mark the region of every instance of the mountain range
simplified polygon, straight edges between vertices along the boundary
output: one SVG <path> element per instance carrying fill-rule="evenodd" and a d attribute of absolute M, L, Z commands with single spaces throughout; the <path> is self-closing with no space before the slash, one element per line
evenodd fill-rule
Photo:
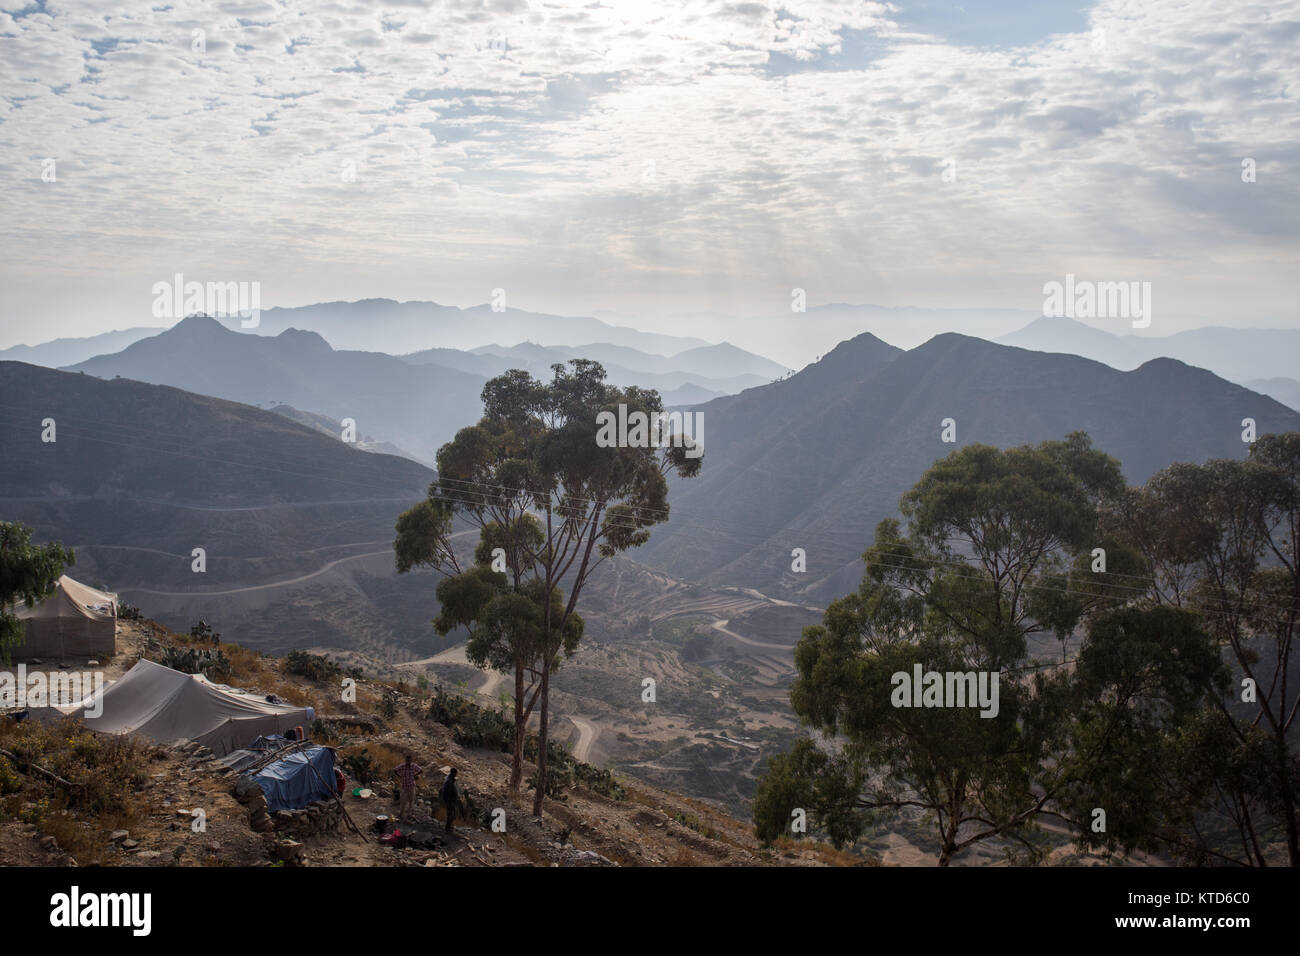
<path fill-rule="evenodd" d="M 434 347 L 468 350 L 490 341 L 537 341 L 547 345 L 575 342 L 605 342 L 658 354 L 668 354 L 710 344 L 702 339 L 649 333 L 628 327 L 611 325 L 594 318 L 551 315 L 510 308 L 496 311 L 488 304 L 462 308 L 423 301 L 398 302 L 390 299 L 371 299 L 352 302 L 329 302 L 289 308 L 279 307 L 261 310 L 257 334 L 276 335 L 288 329 L 315 331 L 337 349 L 379 350 L 397 355 Z M 235 315 L 221 319 L 231 329 L 239 329 L 241 320 Z"/>
<path fill-rule="evenodd" d="M 648 545 L 631 556 L 679 578 L 715 586 L 740 585 L 820 603 L 853 587 L 877 521 L 896 514 L 899 497 L 931 463 L 954 449 L 939 436 L 943 419 L 955 419 L 958 446 L 974 441 L 1006 447 L 1087 430 L 1098 447 L 1119 459 L 1129 482 L 1139 482 L 1173 461 L 1244 455 L 1241 419 L 1255 418 L 1258 432 L 1300 430 L 1300 415 L 1275 400 L 1174 359 L 1159 357 L 1126 372 L 1080 356 L 1027 350 L 949 332 L 906 352 L 864 332 L 795 375 L 691 406 L 704 417 L 705 466 L 700 476 L 673 488 L 671 521 L 656 529 Z M 341 419 L 354 419 L 361 448 L 403 450 L 427 462 L 454 430 L 477 419 L 484 372 L 581 353 L 603 359 L 643 360 L 625 346 L 548 347 L 530 343 L 398 356 L 333 349 L 319 334 L 292 329 L 270 336 L 234 332 L 200 315 L 114 354 L 79 363 L 74 369 L 94 376 L 152 381 L 215 397 L 271 406 L 332 444 Z M 761 358 L 727 345 L 686 348 L 653 367 L 771 373 Z M 792 549 L 807 551 L 806 574 L 790 571 Z M 458 357 L 478 365 L 473 373 L 434 363 Z"/>
<path fill-rule="evenodd" d="M 403 457 L 367 453 L 278 413 L 167 387 L 46 369 L 21 363 L 0 362 L 0 439 L 7 450 L 6 467 L 0 470 L 0 513 L 33 528 L 41 540 L 60 540 L 76 550 L 77 563 L 70 573 L 87 583 L 103 582 L 157 618 L 186 631 L 201 616 L 240 633 L 249 646 L 284 650 L 296 647 L 370 647 L 382 656 L 409 655 L 428 634 L 429 601 L 394 600 L 396 592 L 419 594 L 433 586 L 431 576 L 396 577 L 392 554 L 394 517 L 423 495 L 434 473 Z M 54 419 L 54 442 L 42 441 L 45 420 Z M 204 549 L 204 571 L 194 571 L 195 548 Z"/>
<path fill-rule="evenodd" d="M 35 345 L 17 345 L 0 350 L 0 361 L 16 361 L 53 368 L 72 365 L 97 355 L 116 352 L 139 340 L 163 332 L 165 327 L 135 327 L 122 330 L 116 330 L 92 336 L 59 338 Z"/>
<path fill-rule="evenodd" d="M 671 520 L 657 530 L 636 559 L 709 584 L 738 583 L 821 603 L 854 588 L 861 573 L 860 555 L 871 543 L 877 522 L 897 514 L 899 498 L 933 462 L 966 443 L 979 442 L 1005 447 L 1057 438 L 1076 430 L 1087 431 L 1098 448 L 1118 458 L 1129 483 L 1139 483 L 1170 462 L 1245 456 L 1241 420 L 1254 417 L 1258 433 L 1300 430 L 1300 415 L 1270 398 L 1173 359 L 1159 358 L 1126 372 L 1077 356 L 1036 352 L 949 333 L 904 352 L 865 332 L 790 378 L 696 406 L 704 421 L 704 466 L 699 477 L 677 483 L 671 494 Z M 791 572 L 791 551 L 806 549 L 807 572 Z M 956 444 L 941 441 L 941 422 L 955 419 Z"/>
<path fill-rule="evenodd" d="M 999 343 L 1037 351 L 1071 354 L 1096 360 L 1120 370 L 1130 370 L 1156 358 L 1171 358 L 1210 371 L 1230 381 L 1244 383 L 1270 379 L 1293 380 L 1300 370 L 1300 330 L 1209 327 L 1194 329 L 1167 336 L 1120 335 L 1067 318 L 1043 316 L 1017 331 L 997 339 Z"/>
<path fill-rule="evenodd" d="M 440 366 L 415 366 L 385 353 L 335 350 L 317 333 L 290 329 L 273 336 L 238 333 L 207 316 L 191 316 L 159 335 L 138 341 L 117 354 L 96 356 L 69 369 L 104 378 L 120 377 L 178 388 L 252 405 L 285 405 L 334 419 L 351 419 L 359 431 L 408 450 L 421 461 L 432 462 L 438 448 L 461 427 L 479 418 L 484 377 Z"/>
<path fill-rule="evenodd" d="M 652 355 L 629 347 L 600 344 L 575 347 L 522 344 L 514 347 L 488 346 L 470 352 L 440 347 L 399 357 L 379 352 L 335 349 L 317 332 L 287 329 L 273 336 L 233 331 L 215 319 L 197 314 L 154 336 L 138 340 L 117 353 L 98 356 L 68 367 L 102 378 L 120 377 L 176 387 L 261 407 L 290 406 L 298 420 L 317 428 L 347 419 L 386 451 L 400 451 L 431 465 L 440 446 L 481 414 L 480 392 L 487 378 L 521 366 L 541 378 L 550 378 L 550 365 L 575 357 L 622 360 L 630 366 L 606 365 L 609 379 L 618 384 L 658 388 L 669 406 L 694 403 L 770 381 L 784 372 L 777 364 L 727 344 L 695 346 L 670 356 Z"/>
<path fill-rule="evenodd" d="M 525 369 L 538 378 L 550 379 L 552 366 L 577 357 L 601 362 L 609 381 L 620 386 L 635 385 L 658 390 L 666 406 L 692 404 L 767 383 L 789 371 L 775 363 L 726 343 L 692 348 L 670 356 L 654 355 L 630 348 L 600 343 L 577 346 L 544 346 L 526 342 L 510 347 L 490 345 L 466 351 L 443 348 L 428 349 L 401 357 L 412 364 L 438 364 L 491 377 L 515 368 Z"/>

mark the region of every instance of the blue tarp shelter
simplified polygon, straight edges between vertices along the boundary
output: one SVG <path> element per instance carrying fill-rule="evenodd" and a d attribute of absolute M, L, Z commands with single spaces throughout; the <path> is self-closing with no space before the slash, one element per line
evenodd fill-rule
<path fill-rule="evenodd" d="M 234 751 L 218 761 L 222 766 L 238 771 L 242 771 L 265 758 L 269 753 L 286 747 L 293 741 L 281 735 L 272 735 L 257 737 L 248 747 Z"/>
<path fill-rule="evenodd" d="M 294 752 L 274 761 L 252 776 L 265 793 L 269 812 L 302 808 L 314 801 L 329 798 L 335 793 L 334 752 L 330 747 L 312 746 Z"/>

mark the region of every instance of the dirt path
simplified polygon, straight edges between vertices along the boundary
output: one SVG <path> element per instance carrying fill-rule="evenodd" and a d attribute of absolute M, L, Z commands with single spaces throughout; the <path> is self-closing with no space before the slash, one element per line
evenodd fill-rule
<path fill-rule="evenodd" d="M 232 589 L 208 591 L 162 591 L 129 587 L 119 589 L 120 593 L 171 597 L 212 596 L 225 596 L 286 587 L 307 581 L 326 573 L 338 565 L 348 562 L 392 553 L 391 547 L 384 550 L 347 556 L 328 562 L 313 572 L 290 579 L 263 584 Z M 451 534 L 452 538 L 477 533 L 477 529 Z"/>
<path fill-rule="evenodd" d="M 74 550 L 116 550 L 149 553 L 156 554 L 171 558 L 183 559 L 187 561 L 191 558 L 191 554 L 175 554 L 148 547 L 107 544 L 83 544 L 68 545 Z M 316 548 L 270 555 L 253 555 L 243 556 L 240 560 L 256 560 L 266 558 L 280 558 L 352 547 L 367 547 L 384 544 L 386 541 L 367 541 L 365 542 L 354 542 L 323 546 Z"/>
<path fill-rule="evenodd" d="M 433 656 L 413 661 L 403 662 L 395 666 L 401 668 L 413 668 L 438 663 L 452 663 L 470 665 L 467 659 L 463 645 L 459 645 L 444 650 Z"/>
<path fill-rule="evenodd" d="M 779 650 L 793 654 L 794 645 L 762 642 L 747 638 L 728 628 L 729 619 L 717 619 L 712 624 L 712 628 L 721 632 L 747 645 L 759 648 Z"/>
<path fill-rule="evenodd" d="M 579 738 L 572 750 L 573 757 L 580 762 L 589 762 L 590 749 L 600 732 L 599 728 L 585 719 L 572 715 L 565 715 L 578 728 Z"/>
<path fill-rule="evenodd" d="M 233 589 L 210 591 L 163 591 L 135 588 L 122 588 L 119 593 L 128 594 L 141 594 L 166 597 L 223 596 L 280 588 L 297 584 L 316 578 L 342 563 L 393 553 L 391 548 L 382 551 L 370 552 L 349 556 L 331 561 L 311 573 L 294 578 L 270 583 Z"/>
<path fill-rule="evenodd" d="M 423 667 L 430 664 L 443 663 L 460 664 L 471 667 L 475 666 L 467 658 L 464 645 L 458 645 L 427 658 L 397 664 L 397 668 L 408 668 Z M 486 671 L 484 683 L 476 689 L 473 693 L 495 699 L 498 689 L 506 676 L 496 671 Z"/>

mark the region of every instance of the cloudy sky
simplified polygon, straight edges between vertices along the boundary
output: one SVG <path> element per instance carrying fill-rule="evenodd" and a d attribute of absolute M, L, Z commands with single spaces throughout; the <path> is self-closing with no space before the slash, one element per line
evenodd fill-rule
<path fill-rule="evenodd" d="M 688 311 L 790 316 L 791 288 L 805 288 L 809 306 L 835 302 L 1040 311 L 1043 283 L 1063 277 L 1153 282 L 1154 334 L 1205 324 L 1297 325 L 1300 200 L 1300 1 L 1106 0 L 1091 4 L 1020 0 L 945 2 L 626 0 L 405 0 L 245 2 L 0 0 L 0 346 L 158 322 L 150 315 L 152 284 L 182 272 L 189 280 L 261 282 L 262 307 L 381 296 L 471 306 L 504 287 L 511 306 L 575 314 L 612 310 L 647 328 L 689 333 Z M 1256 182 L 1243 182 L 1243 161 L 1253 161 Z"/>

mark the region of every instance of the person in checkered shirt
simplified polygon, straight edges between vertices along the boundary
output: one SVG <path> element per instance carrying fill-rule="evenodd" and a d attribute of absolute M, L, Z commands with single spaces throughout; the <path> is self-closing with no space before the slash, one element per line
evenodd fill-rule
<path fill-rule="evenodd" d="M 414 805 L 417 778 L 423 773 L 422 768 L 414 763 L 410 752 L 404 752 L 404 762 L 396 767 L 393 772 L 399 777 L 400 795 L 399 818 L 407 819 Z"/>

